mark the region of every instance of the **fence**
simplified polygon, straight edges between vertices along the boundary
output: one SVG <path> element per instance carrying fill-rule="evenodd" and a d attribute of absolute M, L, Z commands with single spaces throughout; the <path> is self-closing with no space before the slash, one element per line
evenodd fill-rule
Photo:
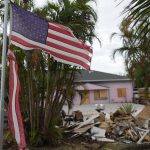
<path fill-rule="evenodd" d="M 134 89 L 133 96 L 133 98 L 134 102 L 144 104 L 150 104 L 150 88 L 145 89 L 147 88 L 136 88 L 138 89 Z"/>

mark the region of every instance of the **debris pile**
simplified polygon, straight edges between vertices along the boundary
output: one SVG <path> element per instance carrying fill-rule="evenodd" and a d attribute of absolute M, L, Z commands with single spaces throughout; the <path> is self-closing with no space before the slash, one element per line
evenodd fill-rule
<path fill-rule="evenodd" d="M 73 138 L 81 136 L 84 136 L 93 140 L 109 142 L 116 142 L 131 143 L 135 143 L 139 144 L 147 142 L 150 143 L 150 106 L 145 106 L 145 108 L 135 117 L 134 117 L 130 114 L 125 113 L 123 110 L 119 109 L 115 111 L 116 112 L 110 114 L 110 119 L 107 119 L 104 112 L 100 112 L 97 114 L 85 119 L 84 118 L 81 111 L 75 111 L 71 117 L 72 118 L 72 122 L 68 124 L 66 123 L 64 126 L 64 130 L 66 134 L 70 134 L 72 139 Z"/>

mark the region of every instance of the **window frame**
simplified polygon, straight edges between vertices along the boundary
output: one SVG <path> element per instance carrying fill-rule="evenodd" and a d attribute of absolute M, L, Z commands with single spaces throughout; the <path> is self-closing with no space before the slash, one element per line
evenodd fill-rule
<path fill-rule="evenodd" d="M 117 95 L 119 98 L 126 97 L 127 93 L 127 92 L 126 88 L 117 88 Z"/>
<path fill-rule="evenodd" d="M 98 90 L 94 90 L 94 100 L 107 100 L 108 98 L 108 89 L 102 89 Z M 106 93 L 105 92 L 105 97 L 101 95 L 103 94 L 100 92 L 105 91 Z M 96 95 L 97 93 L 97 97 Z"/>

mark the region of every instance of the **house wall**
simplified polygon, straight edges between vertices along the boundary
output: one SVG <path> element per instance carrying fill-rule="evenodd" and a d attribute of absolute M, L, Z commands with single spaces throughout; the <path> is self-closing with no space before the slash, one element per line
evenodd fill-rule
<path fill-rule="evenodd" d="M 77 91 L 75 91 L 73 100 L 73 104 L 78 105 L 82 104 L 81 103 L 81 97 Z"/>
<path fill-rule="evenodd" d="M 126 81 L 120 82 L 116 81 L 118 82 L 104 82 L 96 83 L 94 84 L 98 85 L 108 87 L 108 99 L 106 100 L 94 100 L 94 91 L 92 90 L 90 91 L 89 89 L 89 95 L 90 103 L 92 104 L 109 103 L 115 103 L 128 102 L 132 102 L 133 96 L 133 86 L 131 81 Z M 73 101 L 75 105 L 80 105 L 81 103 L 81 98 L 78 92 L 76 90 L 75 95 Z M 117 89 L 119 88 L 126 88 L 126 97 L 118 97 L 118 94 Z M 93 85 L 94 83 L 92 83 Z M 91 86 L 92 89 L 92 85 Z"/>
<path fill-rule="evenodd" d="M 123 102 L 132 102 L 133 98 L 133 85 L 131 81 L 125 81 L 127 82 L 123 81 L 125 82 L 105 82 L 101 83 L 101 85 L 109 87 L 110 101 L 111 103 L 116 102 L 120 102 L 118 103 Z M 119 88 L 126 88 L 126 97 L 118 97 L 118 94 L 117 89 Z"/>

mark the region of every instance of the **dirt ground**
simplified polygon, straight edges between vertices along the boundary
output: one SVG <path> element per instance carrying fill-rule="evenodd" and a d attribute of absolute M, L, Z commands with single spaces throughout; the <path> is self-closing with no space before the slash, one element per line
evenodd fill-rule
<path fill-rule="evenodd" d="M 116 143 L 110 143 L 102 142 L 98 142 L 87 139 L 80 137 L 81 138 L 70 139 L 72 140 L 67 139 L 59 146 L 54 148 L 40 149 L 38 150 L 150 150 L 150 144 L 140 144 L 142 145 L 132 144 Z M 37 149 L 33 149 L 31 150 L 35 150 Z"/>
<path fill-rule="evenodd" d="M 150 150 L 150 144 L 143 144 L 139 145 L 133 144 L 114 143 L 95 142 L 94 141 L 82 138 L 78 138 L 72 139 L 66 138 L 60 145 L 53 147 L 49 146 L 43 147 L 32 147 L 28 146 L 28 150 Z M 18 150 L 16 144 L 12 144 L 5 147 L 4 146 L 4 150 Z"/>
<path fill-rule="evenodd" d="M 28 150 L 150 150 L 150 143 L 149 145 L 147 144 L 137 145 L 131 144 L 133 145 L 127 144 L 114 143 L 110 143 L 96 144 L 97 143 L 89 144 L 82 143 L 80 144 L 65 144 L 64 142 L 64 144 L 57 147 L 44 147 L 36 148 L 38 147 L 34 148 L 31 148 L 30 146 Z M 19 150 L 15 147 L 10 147 L 6 149 L 4 147 L 4 150 Z"/>
<path fill-rule="evenodd" d="M 144 144 L 140 145 L 128 144 L 112 143 L 103 143 L 99 144 L 95 143 L 90 144 L 84 143 L 68 144 L 64 143 L 63 145 L 53 148 L 52 147 L 38 148 L 32 148 L 29 150 L 150 150 L 150 144 Z"/>

